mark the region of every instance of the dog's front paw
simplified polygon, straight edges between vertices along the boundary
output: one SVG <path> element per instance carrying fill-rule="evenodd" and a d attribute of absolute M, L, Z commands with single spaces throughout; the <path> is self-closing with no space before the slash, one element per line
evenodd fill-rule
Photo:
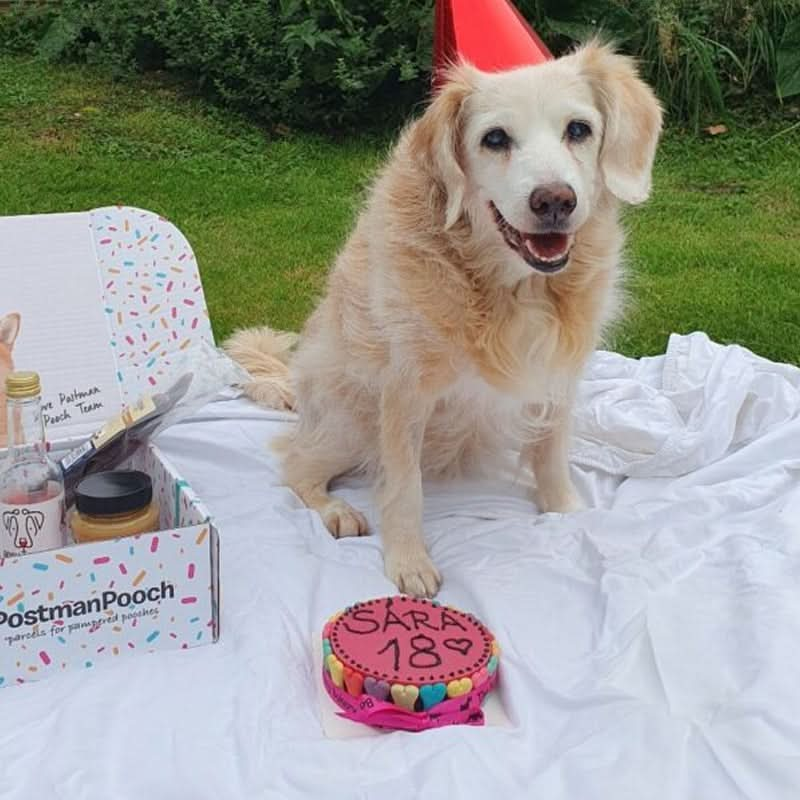
<path fill-rule="evenodd" d="M 366 517 L 343 500 L 336 499 L 327 503 L 324 507 L 319 510 L 324 523 L 334 538 L 340 538 L 365 535 L 369 533 Z"/>
<path fill-rule="evenodd" d="M 536 492 L 535 498 L 537 506 L 542 512 L 569 513 L 584 510 L 586 506 L 574 488 L 571 486 L 557 491 L 552 491 L 547 492 L 540 489 Z"/>
<path fill-rule="evenodd" d="M 391 552 L 387 552 L 384 559 L 386 576 L 395 583 L 401 593 L 412 595 L 418 597 L 433 597 L 437 594 L 442 582 L 441 576 L 431 560 L 423 546 L 407 552 L 404 548 L 397 548 Z"/>

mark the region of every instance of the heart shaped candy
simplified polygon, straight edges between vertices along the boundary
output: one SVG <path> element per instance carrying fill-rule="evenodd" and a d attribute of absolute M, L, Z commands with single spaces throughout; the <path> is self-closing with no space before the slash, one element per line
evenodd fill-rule
<path fill-rule="evenodd" d="M 348 667 L 344 667 L 344 683 L 345 687 L 350 694 L 356 697 L 361 696 L 364 684 L 364 678 L 362 674 Z"/>
<path fill-rule="evenodd" d="M 462 678 L 464 679 L 450 681 L 447 685 L 447 695 L 451 698 L 457 697 L 468 693 L 472 690 L 473 686 L 472 680 L 469 678 Z"/>
<path fill-rule="evenodd" d="M 443 701 L 447 695 L 447 687 L 443 682 L 431 685 L 425 685 L 420 688 L 419 695 L 424 709 L 426 710 Z"/>
<path fill-rule="evenodd" d="M 473 688 L 478 688 L 489 679 L 489 674 L 487 668 L 482 668 L 472 676 L 471 679 L 473 684 Z"/>
<path fill-rule="evenodd" d="M 388 682 L 370 677 L 367 677 L 364 681 L 364 692 L 374 698 L 383 701 L 389 700 L 390 692 L 390 686 Z"/>
<path fill-rule="evenodd" d="M 323 656 L 326 660 L 328 656 L 332 654 L 332 648 L 329 639 L 324 639 L 322 644 L 323 652 Z"/>
<path fill-rule="evenodd" d="M 419 696 L 419 690 L 416 686 L 408 685 L 394 684 L 391 688 L 391 695 L 396 705 L 403 707 L 413 712 L 416 701 Z"/>
<path fill-rule="evenodd" d="M 489 674 L 493 674 L 496 670 L 498 666 L 498 657 L 494 654 L 490 659 L 488 663 L 487 667 Z"/>
<path fill-rule="evenodd" d="M 333 682 L 338 688 L 342 688 L 343 684 L 343 676 L 344 668 L 342 662 L 333 654 L 326 657 L 326 664 L 332 680 Z"/>

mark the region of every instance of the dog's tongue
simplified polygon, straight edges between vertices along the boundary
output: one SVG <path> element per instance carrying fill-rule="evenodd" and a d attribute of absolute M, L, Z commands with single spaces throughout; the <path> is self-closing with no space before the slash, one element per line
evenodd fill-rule
<path fill-rule="evenodd" d="M 536 257 L 545 261 L 558 259 L 566 253 L 568 246 L 568 235 L 561 233 L 548 233 L 544 234 L 525 234 L 524 238 L 525 244 L 529 252 Z"/>

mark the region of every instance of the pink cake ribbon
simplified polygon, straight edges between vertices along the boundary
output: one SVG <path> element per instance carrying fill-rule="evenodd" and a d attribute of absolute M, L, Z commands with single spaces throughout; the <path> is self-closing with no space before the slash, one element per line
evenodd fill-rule
<path fill-rule="evenodd" d="M 323 667 L 323 677 L 325 688 L 331 697 L 342 710 L 337 714 L 345 718 L 375 727 L 416 732 L 449 725 L 464 724 L 479 726 L 484 725 L 485 721 L 481 705 L 487 694 L 495 687 L 497 680 L 497 671 L 479 686 L 466 694 L 440 702 L 428 710 L 416 712 L 405 709 L 390 702 L 379 700 L 366 694 L 356 697 L 334 684 L 328 672 Z"/>

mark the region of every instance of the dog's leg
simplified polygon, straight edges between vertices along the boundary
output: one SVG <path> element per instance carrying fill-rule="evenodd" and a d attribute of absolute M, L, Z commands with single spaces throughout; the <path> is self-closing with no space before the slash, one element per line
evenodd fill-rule
<path fill-rule="evenodd" d="M 568 512 L 581 510 L 584 506 L 571 480 L 569 468 L 569 442 L 571 433 L 570 418 L 570 406 L 555 412 L 547 431 L 539 438 L 523 450 L 523 456 L 530 459 L 537 485 L 536 502 L 542 512 Z"/>
<path fill-rule="evenodd" d="M 399 377 L 385 385 L 381 398 L 380 413 L 380 445 L 381 473 L 378 490 L 385 569 L 387 575 L 397 586 L 401 592 L 417 596 L 434 596 L 440 587 L 441 578 L 426 550 L 422 532 L 423 496 L 422 492 L 421 453 L 425 428 L 431 409 L 425 406 L 422 394 L 414 382 Z"/>
<path fill-rule="evenodd" d="M 284 460 L 284 478 L 287 484 L 309 508 L 317 511 L 331 534 L 336 538 L 365 535 L 369 532 L 366 518 L 346 502 L 330 495 L 327 490 L 329 483 L 335 478 L 356 466 L 357 460 L 342 441 L 340 448 L 330 447 L 323 453 L 311 447 L 305 449 L 300 442 L 295 441 L 290 445 Z"/>

